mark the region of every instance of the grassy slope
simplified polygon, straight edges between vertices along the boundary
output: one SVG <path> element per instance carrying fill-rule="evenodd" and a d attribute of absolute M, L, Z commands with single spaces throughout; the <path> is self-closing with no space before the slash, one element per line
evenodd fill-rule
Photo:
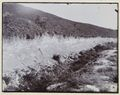
<path fill-rule="evenodd" d="M 9 91 L 15 90 L 32 91 L 81 91 L 86 91 L 86 88 L 84 90 L 80 90 L 85 87 L 86 87 L 85 85 L 93 85 L 92 87 L 100 91 L 111 91 L 115 92 L 117 90 L 111 90 L 107 88 L 102 88 L 101 89 L 102 85 L 98 85 L 97 82 L 102 82 L 104 85 L 104 78 L 102 81 L 102 77 L 101 73 L 97 73 L 99 70 L 94 72 L 94 69 L 95 65 L 94 65 L 93 65 L 99 56 L 95 56 L 96 55 L 100 55 L 99 52 L 100 54 L 103 50 L 112 49 L 114 48 L 106 48 L 107 46 L 110 47 L 115 46 L 109 43 L 106 47 L 99 48 L 101 47 L 95 45 L 106 43 L 109 42 L 116 42 L 116 40 L 112 38 L 91 38 L 87 39 L 83 38 L 79 39 L 71 38 L 66 38 L 66 39 L 54 37 L 52 38 L 48 37 L 44 37 L 42 38 L 29 41 L 23 40 L 16 40 L 9 42 L 9 46 L 12 46 L 7 48 L 6 44 L 5 44 L 4 53 L 5 54 L 3 58 L 9 58 L 11 59 L 10 56 L 15 56 L 16 59 L 7 61 L 6 59 L 3 60 L 4 63 L 3 66 L 6 67 L 9 65 L 4 65 L 10 62 L 14 63 L 14 65 L 12 68 L 13 72 L 5 73 L 9 76 L 10 74 L 10 82 L 7 87 Z M 57 54 L 64 58 L 66 58 L 61 62 L 65 64 L 59 64 L 54 59 L 53 61 L 52 56 L 56 54 Z M 101 72 L 106 72 L 106 75 L 105 77 L 109 77 L 109 73 L 111 73 L 115 76 L 116 71 L 107 72 L 106 71 L 106 69 L 112 68 L 110 67 L 101 69 L 105 69 Z M 19 69 L 13 70 L 13 67 L 17 66 L 20 67 L 20 65 L 24 65 Z M 105 53 L 101 55 L 103 56 L 106 55 L 111 56 L 111 54 Z M 54 65 L 52 68 L 47 65 L 51 62 L 53 66 Z M 86 65 L 87 63 L 91 63 L 88 67 L 84 67 L 85 63 Z M 98 80 L 96 77 L 99 74 L 99 78 L 101 75 L 101 79 Z M 47 50 L 47 55 L 44 55 L 46 50 Z M 112 80 L 111 80 L 108 85 L 114 81 Z M 13 46 L 15 51 L 13 52 L 12 48 Z M 12 50 L 11 51 L 12 53 L 5 50 Z M 94 91 L 93 89 L 89 89 L 89 91 Z M 34 66 L 30 66 L 30 61 L 31 63 Z M 13 87 L 13 89 L 12 90 L 8 87 Z M 6 43 L 8 44 L 7 40 L 3 43 Z M 31 86 L 27 84 L 31 83 L 32 83 Z M 97 83 L 94 85 L 93 81 Z M 46 46 L 45 45 L 49 45 L 49 48 Z M 85 42 L 90 44 L 84 44 Z M 61 51 L 65 49 L 65 52 Z M 83 52 L 83 55 L 81 55 L 81 52 Z M 99 61 L 98 65 L 96 64 L 99 68 Z M 105 63 L 109 65 L 109 62 Z M 92 77 L 94 73 L 95 77 Z M 86 76 L 90 75 L 89 78 Z M 66 49 L 67 45 L 69 47 Z M 26 61 L 26 58 L 30 58 L 28 59 Z M 80 55 L 77 53 L 80 52 Z M 87 89 L 88 89 L 89 86 L 87 86 Z M 92 50 L 88 50 L 91 48 Z M 116 67 L 116 65 L 112 67 Z M 30 90 L 28 89 L 30 86 Z M 61 88 L 57 87 L 60 86 Z M 99 86 L 96 88 L 94 87 Z M 33 41 L 32 42 L 32 43 L 29 42 Z M 57 50 L 57 51 L 54 50 L 58 49 Z M 94 56 L 92 56 L 93 53 Z M 2 69 L 5 70 L 5 69 L 6 68 Z M 88 46 L 90 47 L 85 47 Z M 29 54 L 26 53 L 28 52 Z M 8 55 L 7 57 L 5 56 Z M 48 58 L 46 57 L 49 56 Z M 113 64 L 115 63 L 114 61 Z M 82 68 L 81 66 L 82 63 Z M 86 68 L 87 70 L 84 69 Z M 22 76 L 17 76 L 20 75 Z M 20 87 L 17 86 L 19 85 Z M 50 89 L 53 88 L 52 90 Z"/>
<path fill-rule="evenodd" d="M 3 45 L 3 65 L 4 71 L 13 70 L 15 68 L 24 68 L 25 66 L 24 67 L 23 62 L 26 66 L 29 65 L 35 64 L 34 60 L 36 60 L 39 64 L 39 62 L 43 64 L 43 65 L 47 64 L 48 65 L 52 65 L 54 62 L 51 58 L 56 54 L 61 56 L 61 61 L 65 61 L 66 58 L 70 55 L 74 55 L 74 54 L 84 50 L 87 50 L 93 47 L 98 44 L 101 44 L 105 42 L 116 41 L 116 39 L 110 38 L 99 38 L 101 37 L 93 38 L 78 38 L 76 39 L 72 37 L 66 38 L 61 37 L 61 38 L 56 36 L 52 37 L 48 36 L 42 36 L 40 39 L 38 38 L 32 40 L 28 40 L 22 39 L 17 38 L 9 40 L 4 40 Z M 84 44 L 85 43 L 87 44 Z"/>
<path fill-rule="evenodd" d="M 37 35 L 41 35 L 45 33 L 52 35 L 56 34 L 57 35 L 69 36 L 80 37 L 94 37 L 98 36 L 105 37 L 117 37 L 117 32 L 113 30 L 100 27 L 88 24 L 75 22 L 58 17 L 54 15 L 37 10 L 22 6 L 18 4 L 10 3 L 3 3 L 3 37 L 6 38 L 17 36 L 23 37 L 27 37 L 28 34 L 31 39 L 32 39 Z"/>

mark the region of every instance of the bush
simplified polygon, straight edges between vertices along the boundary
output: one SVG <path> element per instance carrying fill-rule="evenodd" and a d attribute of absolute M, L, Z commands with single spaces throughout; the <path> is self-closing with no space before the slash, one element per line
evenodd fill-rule
<path fill-rule="evenodd" d="M 49 85 L 61 82 L 65 82 L 67 79 L 71 77 L 71 75 L 70 77 L 71 73 L 69 69 L 69 66 L 68 66 L 64 64 L 56 64 L 52 67 L 44 67 L 44 66 L 39 69 L 41 70 L 36 70 L 30 67 L 28 68 L 29 72 L 30 73 L 25 73 L 25 72 L 27 71 L 22 71 L 26 74 L 24 74 L 24 75 L 20 77 L 19 82 L 18 91 L 40 91 L 45 92 L 48 90 L 46 89 Z"/>
<path fill-rule="evenodd" d="M 113 77 L 113 82 L 118 83 L 118 76 L 117 75 Z"/>
<path fill-rule="evenodd" d="M 53 80 L 54 82 L 54 74 L 53 76 L 52 71 L 50 71 L 48 67 L 44 68 L 41 67 L 40 70 L 36 71 L 35 69 L 30 69 L 29 67 L 29 73 L 24 74 L 19 80 L 20 83 L 18 88 L 20 92 L 21 91 L 42 91 L 42 92 L 46 91 L 46 87 L 52 83 Z"/>
<path fill-rule="evenodd" d="M 5 80 L 6 85 L 8 85 L 11 79 L 10 77 L 5 75 L 3 78 L 4 82 Z"/>

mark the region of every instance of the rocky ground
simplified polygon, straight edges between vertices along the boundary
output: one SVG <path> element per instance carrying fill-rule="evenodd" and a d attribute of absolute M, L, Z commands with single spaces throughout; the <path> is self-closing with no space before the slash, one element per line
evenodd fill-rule
<path fill-rule="evenodd" d="M 112 49 L 110 50 L 104 50 L 104 51 L 100 53 L 100 58 L 93 63 L 91 64 L 87 64 L 84 68 L 85 71 L 86 69 L 86 72 L 82 74 L 81 73 L 81 77 L 89 82 L 88 84 L 85 83 L 84 85 L 80 85 L 79 88 L 75 89 L 72 89 L 72 91 L 78 91 L 76 92 L 82 91 L 86 92 L 87 91 L 104 92 L 116 92 L 117 90 L 117 66 L 116 53 L 116 49 Z M 77 73 L 80 73 L 80 71 L 77 71 Z M 115 78 L 116 76 L 116 80 Z"/>
<path fill-rule="evenodd" d="M 74 72 L 72 75 L 73 80 L 76 80 L 75 81 L 77 83 L 73 83 L 74 81 L 71 82 L 72 84 L 77 84 L 76 86 L 72 85 L 71 87 L 67 88 L 68 91 L 73 92 L 117 92 L 118 88 L 117 87 L 118 78 L 117 80 L 117 52 L 116 48 L 111 49 L 104 50 L 100 52 L 99 52 L 97 60 L 90 62 L 87 64 L 82 68 Z M 48 87 L 48 90 L 52 91 L 56 90 L 55 91 L 61 88 L 65 87 L 66 83 L 64 82 L 62 83 L 60 83 L 52 85 Z"/>
<path fill-rule="evenodd" d="M 54 67 L 50 67 L 44 66 L 46 67 L 40 67 L 38 66 L 34 68 L 32 67 L 28 67 L 27 71 L 23 69 L 18 71 L 15 71 L 11 76 L 5 76 L 3 77 L 4 87 L 3 91 L 29 91 L 52 92 L 117 92 L 118 88 L 117 85 L 118 81 L 117 66 L 117 52 L 116 43 L 110 42 L 109 42 L 102 45 L 97 45 L 91 49 L 84 51 L 79 52 L 79 54 L 73 55 L 72 55 L 67 58 L 65 63 L 61 63 L 58 55 L 54 55 L 53 58 L 56 62 L 56 65 L 52 66 Z M 15 77 L 11 78 L 12 75 Z"/>

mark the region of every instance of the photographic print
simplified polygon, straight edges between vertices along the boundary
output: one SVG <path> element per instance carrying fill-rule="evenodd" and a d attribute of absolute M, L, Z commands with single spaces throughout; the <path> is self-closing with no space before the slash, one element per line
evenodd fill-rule
<path fill-rule="evenodd" d="M 3 2 L 2 5 L 2 91 L 5 92 L 63 92 L 90 93 L 88 92 L 103 93 L 101 92 L 109 93 L 118 92 L 118 27 L 117 23 L 118 7 L 118 3 L 69 3 L 71 2 L 55 3 L 29 2 L 27 3 Z"/>

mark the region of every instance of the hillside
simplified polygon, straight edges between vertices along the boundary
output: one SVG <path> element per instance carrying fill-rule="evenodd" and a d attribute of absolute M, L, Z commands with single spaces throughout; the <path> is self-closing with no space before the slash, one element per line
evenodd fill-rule
<path fill-rule="evenodd" d="M 104 28 L 93 25 L 82 23 L 75 22 L 65 19 L 58 17 L 52 14 L 46 13 L 39 10 L 34 9 L 26 7 L 23 6 L 15 3 L 3 3 L 3 37 L 6 38 L 15 37 L 13 36 L 25 37 L 28 39 L 33 39 L 36 35 L 40 35 L 40 36 L 45 33 L 47 33 L 51 35 L 61 35 L 66 36 L 83 37 L 95 37 L 99 36 L 102 37 L 117 37 L 117 32 L 114 30 Z"/>

